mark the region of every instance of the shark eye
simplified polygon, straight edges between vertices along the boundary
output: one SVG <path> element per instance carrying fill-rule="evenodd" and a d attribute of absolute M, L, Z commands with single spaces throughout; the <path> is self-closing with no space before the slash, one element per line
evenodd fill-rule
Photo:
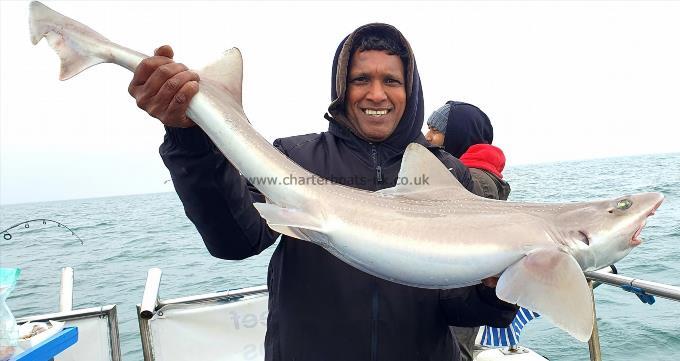
<path fill-rule="evenodd" d="M 632 201 L 628 199 L 623 199 L 618 202 L 616 208 L 620 210 L 624 210 L 629 209 L 632 205 Z"/>

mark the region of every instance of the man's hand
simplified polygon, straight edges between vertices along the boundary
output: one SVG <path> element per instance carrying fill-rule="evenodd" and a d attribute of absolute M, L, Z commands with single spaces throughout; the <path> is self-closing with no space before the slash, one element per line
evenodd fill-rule
<path fill-rule="evenodd" d="M 481 281 L 484 286 L 492 288 L 495 288 L 499 279 L 499 277 L 497 276 L 492 276 L 494 277 L 490 277 L 483 279 Z"/>
<path fill-rule="evenodd" d="M 158 119 L 167 126 L 184 128 L 195 126 L 194 122 L 186 116 L 190 100 L 199 90 L 198 84 L 199 78 L 198 74 L 190 70 L 184 65 L 173 61 L 174 52 L 170 46 L 164 45 L 154 51 L 154 56 L 143 60 L 136 69 L 128 90 L 131 96 L 135 98 L 138 106 L 152 116 Z"/>

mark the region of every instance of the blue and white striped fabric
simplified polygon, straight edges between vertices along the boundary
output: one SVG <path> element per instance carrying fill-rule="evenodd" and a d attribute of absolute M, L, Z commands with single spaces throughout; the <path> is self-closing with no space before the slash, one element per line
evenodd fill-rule
<path fill-rule="evenodd" d="M 525 325 L 531 320 L 540 316 L 539 314 L 522 307 L 520 307 L 512 323 L 507 328 L 499 328 L 487 326 L 484 326 L 483 334 L 480 342 L 482 346 L 495 347 L 507 347 L 518 344 L 520 334 Z"/>

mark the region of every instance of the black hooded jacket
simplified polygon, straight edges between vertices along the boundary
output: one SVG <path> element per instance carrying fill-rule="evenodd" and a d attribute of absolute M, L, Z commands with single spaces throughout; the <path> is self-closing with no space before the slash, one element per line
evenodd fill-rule
<path fill-rule="evenodd" d="M 478 144 L 492 144 L 493 140 L 493 128 L 489 118 L 485 113 L 475 106 L 467 103 L 456 101 L 446 101 L 450 106 L 446 127 L 444 143 L 444 149 L 455 157 L 460 159 L 463 154 L 473 145 Z"/>
<path fill-rule="evenodd" d="M 482 110 L 472 104 L 456 101 L 447 101 L 450 106 L 447 120 L 444 144 L 444 149 L 459 160 L 469 168 L 474 185 L 473 193 L 486 198 L 507 200 L 510 192 L 510 185 L 502 179 L 502 172 L 505 166 L 505 156 L 501 149 L 493 146 L 493 127 L 489 118 Z"/>
<path fill-rule="evenodd" d="M 442 296 L 439 290 L 413 288 L 383 280 L 352 268 L 318 246 L 283 235 L 271 259 L 268 272 L 269 310 L 265 348 L 265 360 L 436 360 L 447 361 L 458 359 L 457 350 L 448 331 L 448 325 L 471 326 L 483 324 L 506 326 L 514 316 L 516 308 L 496 299 L 494 290 L 480 285 L 460 289 Z M 274 243 L 279 235 L 268 227 L 251 203 L 264 201 L 262 197 L 219 152 L 202 130 L 195 127 L 186 129 L 168 128 L 160 153 L 172 176 L 174 185 L 189 218 L 195 225 L 212 255 L 223 259 L 242 259 L 259 253 Z M 343 114 L 337 104 L 336 88 L 343 94 L 348 58 L 341 43 L 335 57 L 333 75 L 341 74 L 342 79 L 333 82 L 333 103 L 330 108 L 328 132 L 277 139 L 273 146 L 304 168 L 324 178 L 362 189 L 376 190 L 395 186 L 403 152 L 410 141 L 428 145 L 420 130 L 423 124 L 423 97 L 414 61 L 410 66 L 411 80 L 405 113 L 393 134 L 385 142 L 373 143 L 360 139 L 338 116 Z M 472 186 L 469 173 L 461 163 L 447 153 L 431 148 L 438 157 L 469 190 Z M 376 27 L 401 35 L 394 27 L 382 24 L 371 24 Z"/>

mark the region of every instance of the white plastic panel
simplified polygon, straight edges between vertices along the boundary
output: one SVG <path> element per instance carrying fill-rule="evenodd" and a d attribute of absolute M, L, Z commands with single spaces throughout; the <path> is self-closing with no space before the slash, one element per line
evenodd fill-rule
<path fill-rule="evenodd" d="M 57 361 L 77 361 L 81 360 L 102 361 L 112 361 L 112 356 L 109 335 L 108 318 L 101 318 L 97 316 L 91 316 L 93 317 L 67 321 L 65 327 L 73 326 L 78 327 L 78 342 L 61 353 L 54 359 Z"/>
<path fill-rule="evenodd" d="M 149 321 L 150 338 L 154 361 L 217 360 L 235 361 L 248 360 L 264 360 L 264 340 L 268 310 L 267 305 L 268 298 L 264 295 L 249 298 L 235 302 L 220 304 L 176 304 L 163 307 Z"/>

